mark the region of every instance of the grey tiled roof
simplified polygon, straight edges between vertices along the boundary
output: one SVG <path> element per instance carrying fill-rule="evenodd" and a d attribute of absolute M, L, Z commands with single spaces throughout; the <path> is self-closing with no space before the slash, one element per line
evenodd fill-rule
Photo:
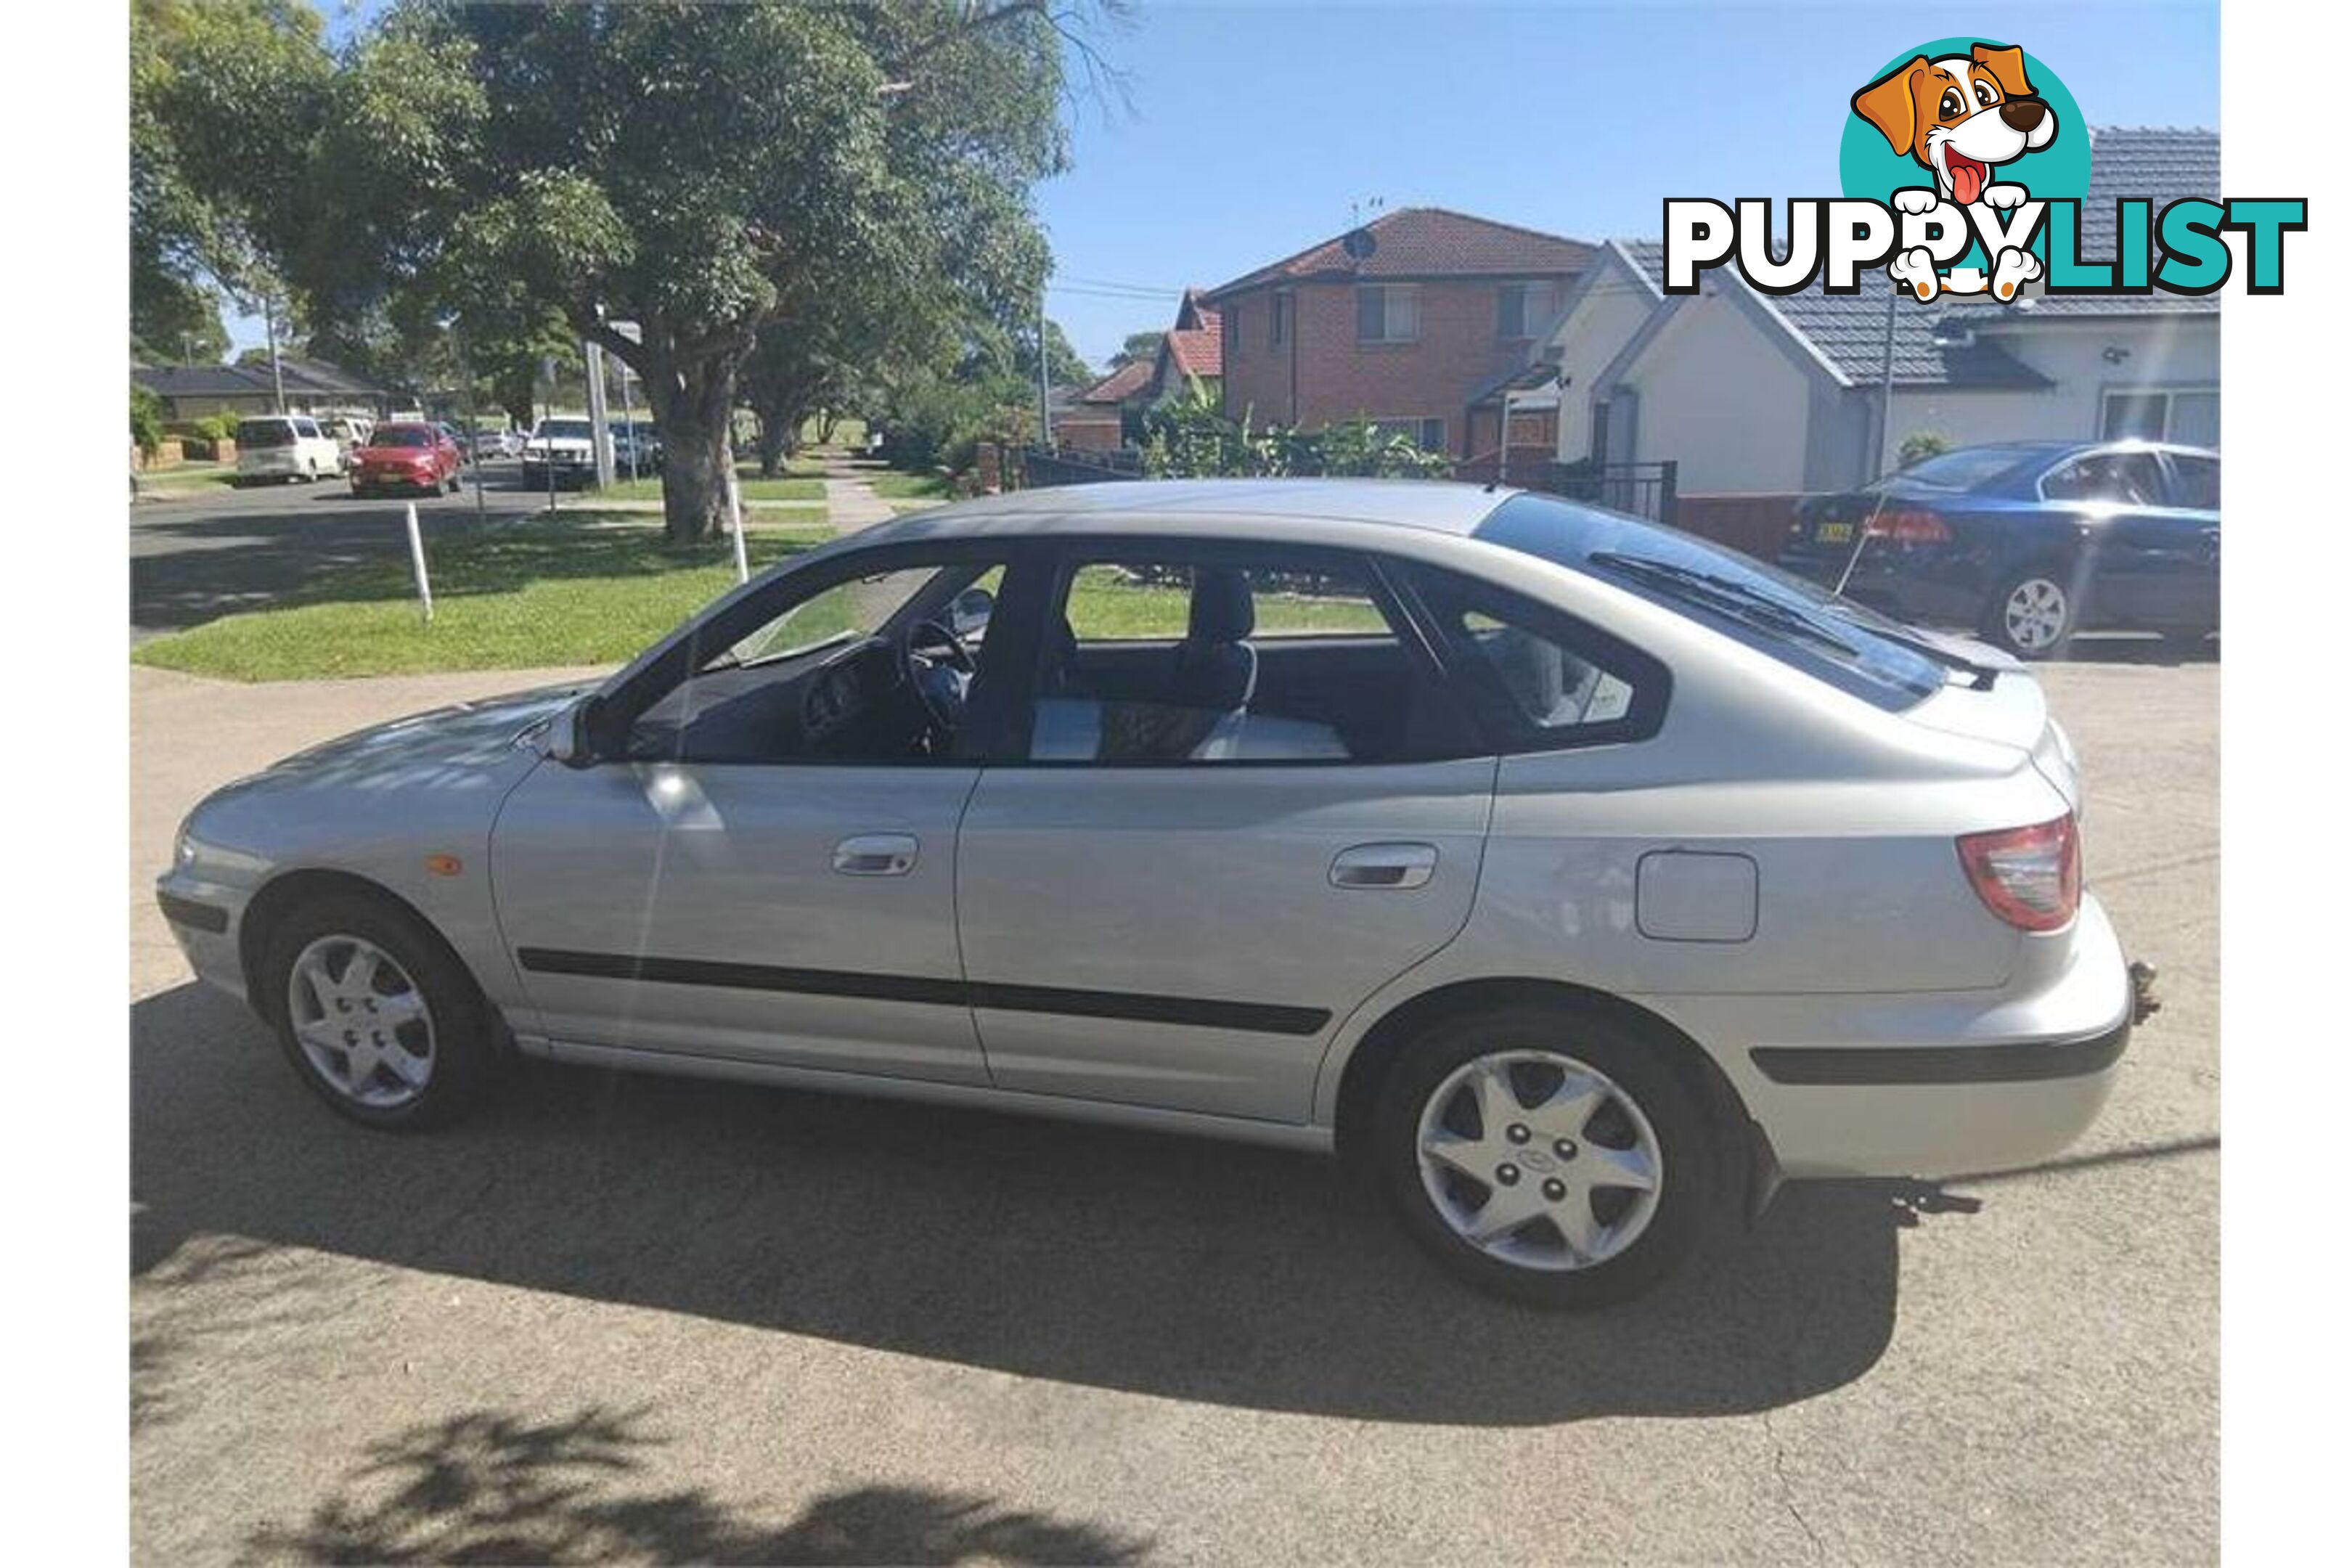
<path fill-rule="evenodd" d="M 2035 298 L 2031 304 L 2002 308 L 1982 303 L 1936 313 L 1897 303 L 1894 345 L 1895 381 L 1898 386 L 2031 387 L 2049 384 L 2046 379 L 1990 342 L 1937 343 L 1937 335 L 1959 339 L 1951 327 L 1991 319 L 1980 313 L 2000 310 L 2012 327 L 2033 316 L 2129 316 L 2216 312 L 2218 296 L 2185 297 L 2158 291 L 2146 296 Z M 2082 211 L 2082 255 L 2094 260 L 2114 256 L 2116 200 L 2137 195 L 2161 202 L 2186 195 L 2219 195 L 2219 134 L 2200 129 L 2092 128 L 2093 171 Z M 1887 296 L 1867 278 L 1860 294 L 1832 297 L 1816 285 L 1804 292 L 1764 299 L 1768 306 L 1852 381 L 1870 384 L 1884 373 Z M 1664 245 L 1655 239 L 1616 242 L 1656 282 L 1663 282 Z M 1738 288 L 1735 276 L 1724 269 L 1715 275 Z"/>

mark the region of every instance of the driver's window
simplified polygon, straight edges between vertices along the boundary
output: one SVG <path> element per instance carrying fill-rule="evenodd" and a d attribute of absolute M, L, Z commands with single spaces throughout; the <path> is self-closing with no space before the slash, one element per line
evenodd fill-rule
<path fill-rule="evenodd" d="M 632 723 L 627 752 L 635 759 L 737 763 L 800 762 L 876 763 L 940 759 L 955 753 L 1002 573 L 993 563 L 944 563 L 935 561 L 839 581 L 789 599 L 768 621 L 723 647 L 708 650 L 692 675 L 645 710 Z"/>

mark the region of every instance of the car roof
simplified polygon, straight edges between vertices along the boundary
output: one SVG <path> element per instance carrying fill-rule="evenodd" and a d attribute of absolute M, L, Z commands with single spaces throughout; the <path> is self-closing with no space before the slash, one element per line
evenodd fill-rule
<path fill-rule="evenodd" d="M 943 531 L 1033 534 L 1096 532 L 1109 518 L 1327 521 L 1393 527 L 1466 537 L 1500 504 L 1520 490 L 1425 479 L 1313 479 L 1293 478 L 1116 481 L 1027 489 L 929 509 L 859 532 L 867 542 L 928 537 Z"/>

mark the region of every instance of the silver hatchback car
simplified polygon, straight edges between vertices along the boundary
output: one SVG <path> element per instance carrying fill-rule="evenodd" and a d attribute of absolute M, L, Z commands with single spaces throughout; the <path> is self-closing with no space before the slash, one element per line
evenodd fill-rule
<path fill-rule="evenodd" d="M 2041 1160 L 2093 1121 L 2147 997 L 2080 875 L 2076 760 L 2028 672 L 1985 648 L 1895 624 L 1754 562 L 1638 520 L 1535 494 L 1427 482 L 1228 480 L 1031 490 L 907 517 L 812 550 L 730 593 L 605 682 L 430 712 L 326 744 L 214 794 L 188 817 L 159 894 L 193 966 L 269 1022 L 297 1072 L 336 1110 L 379 1128 L 436 1123 L 481 1098 L 508 1055 L 932 1100 L 1342 1152 L 1438 1260 L 1476 1285 L 1550 1306 L 1615 1300 L 1656 1279 L 1724 1215 L 1756 1210 L 1783 1177 L 1954 1174 Z"/>

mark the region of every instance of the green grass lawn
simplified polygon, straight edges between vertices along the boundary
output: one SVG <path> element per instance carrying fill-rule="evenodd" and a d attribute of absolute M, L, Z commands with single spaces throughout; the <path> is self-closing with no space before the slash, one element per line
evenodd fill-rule
<path fill-rule="evenodd" d="M 731 553 L 724 539 L 687 552 L 665 546 L 658 523 L 637 514 L 581 511 L 478 535 L 433 542 L 427 546 L 436 616 L 429 626 L 421 619 L 406 560 L 394 557 L 337 571 L 272 608 L 237 615 L 139 646 L 133 661 L 202 675 L 248 681 L 615 663 L 630 658 L 736 583 Z M 829 528 L 782 521 L 754 522 L 747 537 L 753 570 L 830 538 Z"/>
<path fill-rule="evenodd" d="M 872 474 L 867 481 L 875 494 L 886 500 L 919 500 L 942 502 L 955 499 L 951 481 L 944 475 L 888 471 Z"/>
<path fill-rule="evenodd" d="M 1185 587 L 1141 584 L 1111 567 L 1090 566 L 1081 569 L 1069 595 L 1068 619 L 1078 637 L 1085 639 L 1180 639 L 1187 634 L 1191 592 Z M 1384 632 L 1389 628 L 1380 611 L 1367 599 L 1350 596 L 1261 593 L 1256 595 L 1257 624 L 1252 636 L 1262 637 L 1319 633 Z"/>
<path fill-rule="evenodd" d="M 236 476 L 236 465 L 232 463 L 187 463 L 170 468 L 139 471 L 138 479 L 142 497 L 184 493 L 201 493 L 233 485 Z"/>
<path fill-rule="evenodd" d="M 759 478 L 757 464 L 738 465 L 739 482 L 744 501 L 824 501 L 825 493 L 817 465 L 795 463 L 787 469 L 787 476 L 771 479 Z M 632 500 L 659 500 L 662 496 L 662 480 L 657 477 L 646 477 L 635 480 L 622 479 L 609 489 L 596 492 L 600 498 Z"/>

